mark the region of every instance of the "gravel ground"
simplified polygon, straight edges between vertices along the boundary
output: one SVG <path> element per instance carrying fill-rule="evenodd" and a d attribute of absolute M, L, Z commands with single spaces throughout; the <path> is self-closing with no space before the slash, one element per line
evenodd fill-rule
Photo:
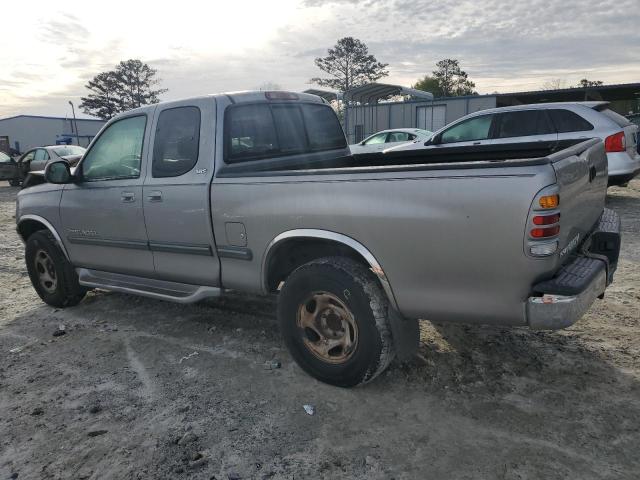
<path fill-rule="evenodd" d="M 14 230 L 14 201 L 17 189 L 0 184 L 0 478 L 93 479 L 101 478 L 294 479 L 310 478 L 405 479 L 640 479 L 640 277 L 640 181 L 625 189 L 609 189 L 608 204 L 622 215 L 624 233 L 622 257 L 615 282 L 582 320 L 566 331 L 542 333 L 519 329 L 421 323 L 423 361 L 393 366 L 370 386 L 348 390 L 329 387 L 308 377 L 294 364 L 277 336 L 274 299 L 237 295 L 187 306 L 104 292 L 91 293 L 79 306 L 62 311 L 41 304 L 30 286 L 23 262 L 23 248 Z M 266 369 L 264 363 L 278 359 L 282 368 Z M 60 324 L 65 325 L 66 335 L 52 336 Z M 308 415 L 302 406 L 314 405 L 315 415 Z"/>

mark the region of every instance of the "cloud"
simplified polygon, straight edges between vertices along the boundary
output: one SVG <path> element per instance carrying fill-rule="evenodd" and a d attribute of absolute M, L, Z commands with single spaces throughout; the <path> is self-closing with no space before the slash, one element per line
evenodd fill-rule
<path fill-rule="evenodd" d="M 300 0 L 270 18 L 268 29 L 257 17 L 249 0 L 235 0 L 261 32 L 253 36 L 252 29 L 236 26 L 207 33 L 200 25 L 174 18 L 179 12 L 154 11 L 139 29 L 129 28 L 118 16 L 100 21 L 101 10 L 73 8 L 74 14 L 49 15 L 34 19 L 26 15 L 20 22 L 22 29 L 38 31 L 37 41 L 26 56 L 0 60 L 0 114 L 21 113 L 25 108 L 34 113 L 56 113 L 59 103 L 54 94 L 77 99 L 86 93 L 83 86 L 89 78 L 127 58 L 140 58 L 156 69 L 164 87 L 169 89 L 165 99 L 252 88 L 266 82 L 274 82 L 288 89 L 301 90 L 309 87 L 309 78 L 323 75 L 313 62 L 343 36 L 353 36 L 364 41 L 378 60 L 389 64 L 390 76 L 384 81 L 409 85 L 433 70 L 437 61 L 444 58 L 458 58 L 480 92 L 534 90 L 551 78 L 564 78 L 569 86 L 584 77 L 609 83 L 640 81 L 640 11 L 635 0 L 565 0 L 558 2 L 543 0 L 473 0 L 389 0 Z M 13 51 L 23 47 L 22 43 L 14 43 Z M 261 10 L 260 15 L 269 14 L 270 10 Z M 186 8 L 192 0 L 183 0 Z"/>

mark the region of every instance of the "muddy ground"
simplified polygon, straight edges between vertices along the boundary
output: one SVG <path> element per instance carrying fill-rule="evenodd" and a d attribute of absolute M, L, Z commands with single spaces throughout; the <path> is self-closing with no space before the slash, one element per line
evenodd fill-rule
<path fill-rule="evenodd" d="M 14 230 L 14 201 L 17 190 L 0 182 L 0 479 L 194 478 L 201 479 L 334 479 L 638 479 L 640 475 L 640 181 L 625 189 L 610 189 L 608 204 L 623 216 L 624 240 L 621 265 L 605 299 L 596 303 L 586 317 L 567 331 L 544 333 L 515 329 L 422 323 L 422 362 L 393 366 L 371 385 L 349 390 L 326 386 L 305 375 L 292 361 L 278 337 L 273 299 L 237 295 L 188 307 L 106 292 L 91 293 L 79 306 L 63 311 L 44 306 L 31 289 L 23 262 L 23 248 Z M 275 359 L 283 363 L 280 369 L 266 370 L 263 363 Z M 315 416 L 305 414 L 304 404 L 315 405 Z M 61 323 L 67 335 L 51 336 Z"/>

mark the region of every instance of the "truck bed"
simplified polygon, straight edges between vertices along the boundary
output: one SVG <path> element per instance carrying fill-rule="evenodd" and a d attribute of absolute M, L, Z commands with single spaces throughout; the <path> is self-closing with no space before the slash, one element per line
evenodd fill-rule
<path fill-rule="evenodd" d="M 272 160 L 226 165 L 218 170 L 218 176 L 226 177 L 247 176 L 256 174 L 261 176 L 291 174 L 296 175 L 305 174 L 329 174 L 348 169 L 352 172 L 370 171 L 374 166 L 377 170 L 394 171 L 432 169 L 458 169 L 537 165 L 549 163 L 552 155 L 583 142 L 583 139 L 546 142 L 536 142 L 490 145 L 441 147 L 430 149 L 420 149 L 385 153 L 381 152 L 333 157 L 320 156 L 316 158 L 305 156 L 280 157 Z"/>

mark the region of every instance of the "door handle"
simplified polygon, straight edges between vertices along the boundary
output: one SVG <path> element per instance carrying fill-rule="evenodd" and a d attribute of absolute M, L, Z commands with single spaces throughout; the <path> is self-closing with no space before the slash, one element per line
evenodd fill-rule
<path fill-rule="evenodd" d="M 135 200 L 135 194 L 132 192 L 122 192 L 121 197 L 122 202 L 134 202 Z"/>
<path fill-rule="evenodd" d="M 161 202 L 162 200 L 162 192 L 160 191 L 152 191 L 147 197 L 149 201 L 154 202 Z"/>
<path fill-rule="evenodd" d="M 479 141 L 477 142 L 473 142 L 473 145 L 481 145 L 481 142 Z"/>

